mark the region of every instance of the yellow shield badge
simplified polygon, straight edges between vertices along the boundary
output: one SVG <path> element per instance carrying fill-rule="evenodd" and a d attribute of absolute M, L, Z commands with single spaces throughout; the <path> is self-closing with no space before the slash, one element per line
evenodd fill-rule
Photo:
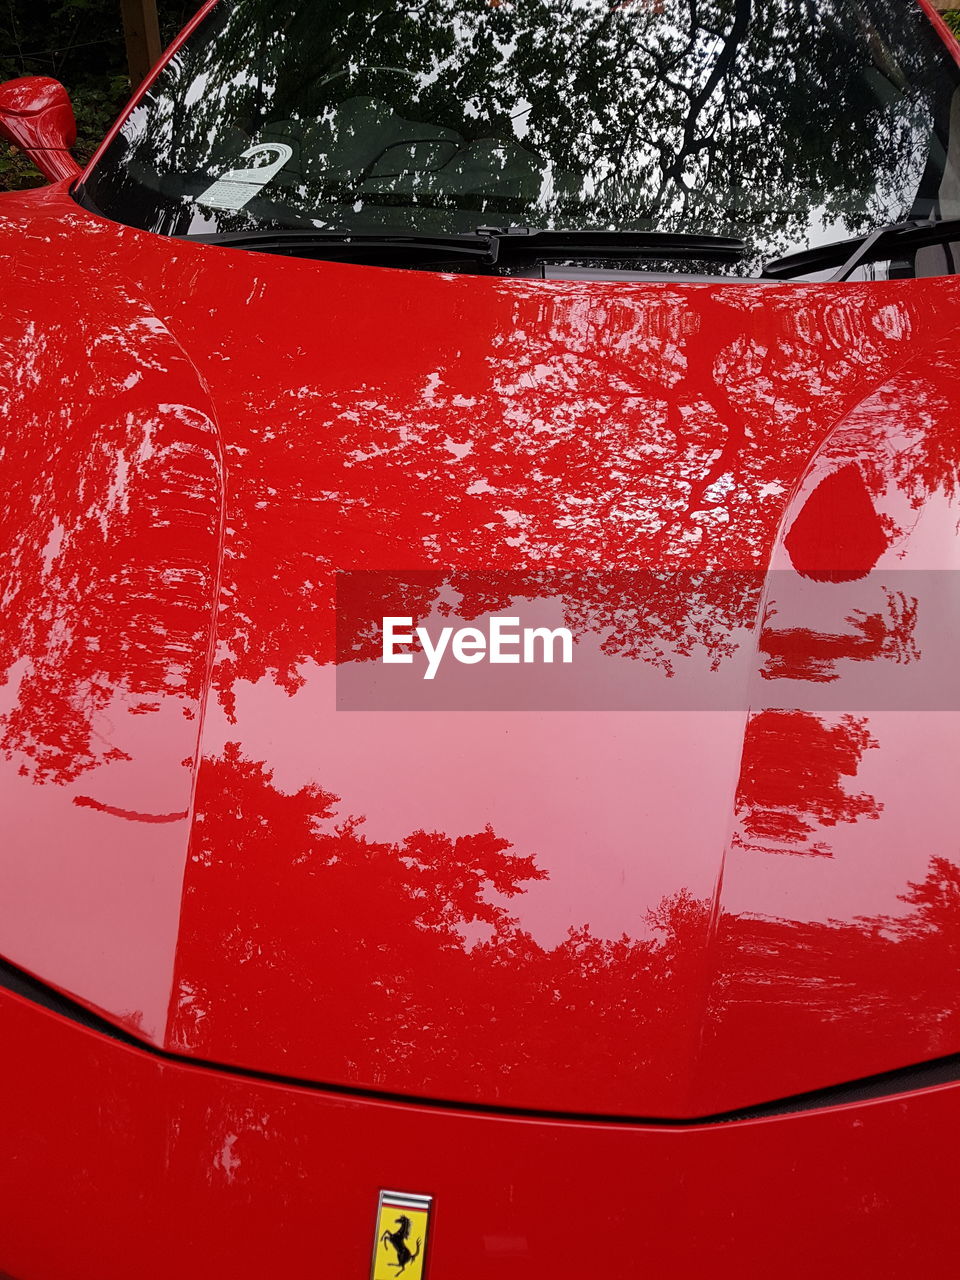
<path fill-rule="evenodd" d="M 432 1196 L 386 1191 L 380 1191 L 371 1280 L 392 1280 L 399 1275 L 408 1280 L 423 1280 L 432 1202 Z"/>

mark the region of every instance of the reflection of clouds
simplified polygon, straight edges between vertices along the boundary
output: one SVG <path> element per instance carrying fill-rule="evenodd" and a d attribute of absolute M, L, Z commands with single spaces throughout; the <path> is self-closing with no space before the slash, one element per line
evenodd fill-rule
<path fill-rule="evenodd" d="M 392 843 L 369 839 L 357 819 L 343 819 L 334 797 L 316 787 L 285 795 L 276 790 L 269 772 L 228 746 L 223 756 L 204 764 L 202 813 L 185 907 L 180 973 L 183 1008 L 174 1022 L 176 1042 L 198 1052 L 244 1034 L 251 1017 L 267 1054 L 281 1053 L 292 1070 L 303 1069 L 305 1045 L 288 1039 L 293 1027 L 337 1030 L 306 1050 L 322 1052 L 328 1074 L 420 1091 L 495 1068 L 508 1090 L 531 1091 L 546 1049 L 561 1076 L 583 1067 L 587 1081 L 603 1082 L 608 1072 L 609 1037 L 626 1022 L 649 1024 L 652 1034 L 639 1066 L 651 1075 L 664 1060 L 652 1028 L 662 1026 L 668 1036 L 690 1034 L 677 1025 L 695 1007 L 710 909 L 685 889 L 642 917 L 644 939 L 603 940 L 584 924 L 548 948 L 519 926 L 511 906 L 544 872 L 489 828 L 466 836 L 418 830 Z M 285 872 L 272 889 L 268 882 L 239 929 L 235 903 L 251 865 L 273 865 L 280 856 Z"/>
<path fill-rule="evenodd" d="M 952 956 L 960 898 L 956 865 L 934 857 L 925 880 L 906 887 L 900 915 L 808 923 L 748 913 L 715 915 L 712 903 L 683 887 L 637 914 L 642 936 L 600 937 L 586 924 L 574 924 L 558 943 L 545 947 L 520 925 L 512 906 L 544 872 L 489 829 L 465 837 L 418 830 L 392 843 L 367 838 L 362 823 L 339 816 L 337 800 L 317 786 L 281 794 L 268 771 L 230 747 L 204 764 L 200 823 L 184 917 L 173 1041 L 183 1050 L 347 1082 L 445 1097 L 479 1098 L 549 1107 L 704 1113 L 835 1082 L 836 1061 L 849 1065 L 850 1079 L 891 1065 L 887 1037 L 896 1037 L 900 1053 L 933 1054 L 956 1019 Z M 737 1037 L 754 1051 L 725 1059 Z M 262 868 L 254 901 L 250 895 L 250 867 Z M 696 1058 L 706 1000 L 708 1034 Z M 912 984 L 923 965 L 923 1001 Z M 232 1124 L 218 1146 L 243 1128 Z"/>
<path fill-rule="evenodd" d="M 331 600 L 333 571 L 357 562 L 373 567 L 441 567 L 454 573 L 501 566 L 518 579 L 540 573 L 565 581 L 568 615 L 577 625 L 633 636 L 629 648 L 637 657 L 668 645 L 708 644 L 722 653 L 725 634 L 754 615 L 756 600 L 724 570 L 765 568 L 786 497 L 832 416 L 841 415 L 864 382 L 892 359 L 914 324 L 910 308 L 866 308 L 866 293 L 765 291 L 764 321 L 783 337 L 776 343 L 751 331 L 759 318 L 750 295 L 689 293 L 555 290 L 547 294 L 513 285 L 495 319 L 446 295 L 447 282 L 437 280 L 439 341 L 431 340 L 430 357 L 404 343 L 406 365 L 374 380 L 369 365 L 346 364 L 335 388 L 305 385 L 290 363 L 294 390 L 283 390 L 251 368 L 259 413 L 235 421 L 236 501 L 245 521 L 230 521 L 227 578 L 231 599 L 273 598 L 250 632 L 248 611 L 224 613 L 220 634 L 224 657 L 216 681 L 227 698 L 230 681 L 271 672 L 292 691 L 303 659 L 331 660 L 334 641 L 320 602 Z M 692 573 L 703 573 L 709 618 L 687 614 L 695 593 L 668 590 L 672 572 L 689 588 Z M 647 587 L 658 587 L 657 609 L 621 595 L 631 573 L 648 569 Z M 364 350 L 364 323 L 343 312 L 342 340 Z M 236 344 L 226 335 L 217 347 L 226 356 Z M 290 606 L 311 599 L 314 609 Z"/>
<path fill-rule="evenodd" d="M 182 348 L 140 303 L 95 280 L 103 268 L 93 231 L 83 299 L 60 295 L 27 331 L 25 297 L 13 298 L 4 378 L 21 389 L 25 429 L 11 439 L 21 459 L 5 503 L 17 596 L 0 629 L 4 670 L 41 668 L 51 707 L 30 694 L 16 740 L 50 753 L 48 778 L 70 776 L 94 806 L 72 803 L 72 785 L 40 787 L 15 778 L 45 813 L 58 798 L 85 843 L 69 869 L 86 879 L 106 830 L 143 884 L 184 847 L 187 823 L 130 823 L 107 810 L 165 817 L 187 811 L 196 741 L 195 692 L 202 695 L 222 482 L 212 415 L 223 430 L 228 485 L 216 689 L 226 706 L 237 697 L 232 758 L 212 738 L 216 704 L 207 716 L 179 963 L 181 1042 L 207 1054 L 370 1083 L 478 1097 L 496 1077 L 503 1098 L 542 1100 L 545 1054 L 556 1064 L 554 1101 L 630 1107 L 641 1092 L 674 1110 L 685 1087 L 676 1063 L 692 1061 L 712 960 L 711 927 L 762 916 L 773 924 L 737 926 L 758 956 L 772 933 L 784 966 L 768 980 L 771 1080 L 789 1077 L 790 1010 L 806 982 L 817 987 L 820 1013 L 845 1029 L 858 1070 L 891 1061 L 811 955 L 803 972 L 789 969 L 789 942 L 841 941 L 849 973 L 880 995 L 903 1049 L 941 1044 L 907 999 L 871 929 L 851 923 L 860 895 L 850 889 L 836 932 L 800 928 L 757 902 L 736 911 L 711 898 L 732 804 L 741 726 L 692 754 L 693 730 L 653 738 L 648 724 L 601 725 L 559 785 L 540 763 L 473 780 L 476 812 L 463 819 L 471 724 L 448 727 L 446 795 L 423 762 L 404 760 L 405 820 L 365 830 L 348 819 L 393 785 L 389 759 L 362 742 L 335 780 L 316 764 L 322 749 L 335 763 L 347 734 L 316 694 L 318 675 L 333 674 L 333 572 L 347 566 L 565 574 L 570 605 L 590 624 L 605 610 L 635 628 L 616 574 L 665 565 L 693 571 L 767 568 L 786 509 L 814 454 L 836 468 L 865 452 L 864 484 L 898 531 L 887 554 L 900 554 L 956 477 L 953 372 L 926 341 L 914 292 L 863 288 L 675 289 L 552 287 L 405 275 L 165 247 L 161 272 L 143 250 L 148 290 Z M 881 745 L 838 745 L 830 723 L 810 727 L 812 795 L 770 797 L 783 758 L 753 760 L 760 818 L 786 813 L 810 827 L 806 842 L 866 832 L 900 892 L 899 851 L 887 834 L 896 758 L 874 723 L 846 728 Z M 71 314 L 93 356 L 41 404 Z M 743 977 L 743 949 L 725 955 L 720 978 L 748 991 L 722 1015 L 741 1035 L 760 983 Z M 831 858 L 765 858 L 737 847 L 731 861 L 791 865 L 810 877 L 844 870 L 842 839 Z M 141 737 L 104 737 L 134 758 L 106 763 L 97 733 L 125 704 Z M 510 765 L 508 725 L 488 716 L 481 755 Z M 615 903 L 605 920 L 587 910 L 582 884 L 593 877 Z M 284 750 L 301 758 L 296 783 L 276 786 L 270 775 Z M 530 902 L 563 883 L 549 904 L 551 936 L 533 927 Z M 646 635 L 689 632 L 689 618 L 656 614 Z M 543 727 L 559 756 L 577 734 L 571 720 Z M 176 795 L 132 795 L 150 772 Z M 164 1001 L 131 1000 L 153 1031 Z M 397 755 L 410 750 L 411 722 L 396 718 Z M 917 858 L 951 851 L 927 830 Z M 237 694 L 247 681 L 272 695 L 255 704 Z M 934 974 L 930 1007 L 948 1007 Z M 687 770 L 682 791 L 659 780 Z M 185 280 L 198 302 L 179 311 Z M 900 445 L 889 423 L 908 425 Z M 29 262 L 50 260 L 45 242 Z M 724 523 L 694 517 L 722 510 Z"/>

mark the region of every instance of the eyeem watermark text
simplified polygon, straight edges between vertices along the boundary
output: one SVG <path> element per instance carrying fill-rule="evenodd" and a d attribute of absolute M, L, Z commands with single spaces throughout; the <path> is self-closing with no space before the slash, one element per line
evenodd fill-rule
<path fill-rule="evenodd" d="M 960 632 L 960 572 L 953 570 L 884 570 L 851 577 L 845 573 L 808 578 L 793 570 L 725 572 L 638 571 L 584 574 L 557 570 L 521 574 L 496 571 L 341 571 L 337 576 L 337 709 L 348 711 L 583 711 L 793 709 L 845 714 L 891 710 L 960 710 L 960 676 L 956 640 Z"/>
<path fill-rule="evenodd" d="M 411 664 L 414 659 L 410 647 L 418 641 L 427 659 L 423 680 L 433 680 L 446 657 L 464 665 L 472 665 L 483 662 L 503 665 L 573 663 L 573 636 L 568 628 L 521 627 L 519 617 L 490 617 L 486 631 L 476 627 L 442 627 L 434 640 L 428 628 L 421 626 L 413 627 L 413 617 L 391 616 L 382 619 L 382 661 L 388 664 Z"/>

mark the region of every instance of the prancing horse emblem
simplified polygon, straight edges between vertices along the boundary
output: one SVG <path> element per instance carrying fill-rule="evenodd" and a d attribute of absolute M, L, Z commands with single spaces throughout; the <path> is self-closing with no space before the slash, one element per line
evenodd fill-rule
<path fill-rule="evenodd" d="M 392 1267 L 398 1268 L 397 1275 L 402 1274 L 408 1264 L 418 1258 L 422 1247 L 422 1237 L 417 1239 L 416 1248 L 411 1252 L 407 1242 L 410 1236 L 412 1225 L 411 1219 L 407 1215 L 402 1215 L 396 1220 L 398 1229 L 392 1232 L 385 1230 L 381 1238 L 381 1242 L 386 1250 L 391 1246 L 396 1250 L 398 1260 L 387 1264 Z"/>
<path fill-rule="evenodd" d="M 424 1280 L 429 1248 L 429 1235 L 433 1204 L 433 1196 L 403 1192 L 381 1191 L 378 1206 L 371 1273 L 371 1280 Z"/>

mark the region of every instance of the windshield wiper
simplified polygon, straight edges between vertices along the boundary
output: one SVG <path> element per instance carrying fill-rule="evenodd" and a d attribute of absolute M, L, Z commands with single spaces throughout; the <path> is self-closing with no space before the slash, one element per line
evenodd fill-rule
<path fill-rule="evenodd" d="M 546 230 L 522 227 L 480 227 L 475 234 L 491 237 L 500 253 L 516 257 L 547 258 L 673 258 L 721 261 L 737 261 L 746 255 L 749 247 L 743 239 L 715 235 L 665 231 L 611 230 Z"/>
<path fill-rule="evenodd" d="M 662 231 L 559 231 L 517 227 L 478 227 L 471 233 L 435 234 L 403 231 L 389 232 L 296 228 L 195 234 L 178 237 L 196 242 L 270 252 L 296 253 L 301 251 L 351 257 L 373 252 L 454 255 L 468 256 L 491 267 L 503 258 L 600 259 L 677 258 L 735 262 L 747 254 L 747 242 L 736 238 Z"/>
<path fill-rule="evenodd" d="M 890 260 L 901 250 L 910 250 L 960 239 L 960 220 L 906 220 L 881 226 L 863 236 L 813 247 L 770 261 L 764 265 L 763 273 L 766 278 L 787 278 L 808 272 L 838 266 L 838 270 L 829 278 L 831 283 L 846 280 L 858 266 L 867 261 Z"/>
<path fill-rule="evenodd" d="M 489 262 L 496 262 L 496 248 L 488 238 L 475 234 L 424 234 L 413 232 L 384 233 L 378 232 L 331 231 L 306 228 L 282 228 L 278 229 L 256 229 L 232 232 L 189 234 L 178 238 L 200 243 L 257 250 L 263 252 L 279 252 L 295 254 L 301 251 L 313 253 L 329 253 L 333 256 L 359 256 L 368 251 L 386 249 L 421 254 L 425 252 L 439 251 L 444 254 L 462 255 Z"/>

